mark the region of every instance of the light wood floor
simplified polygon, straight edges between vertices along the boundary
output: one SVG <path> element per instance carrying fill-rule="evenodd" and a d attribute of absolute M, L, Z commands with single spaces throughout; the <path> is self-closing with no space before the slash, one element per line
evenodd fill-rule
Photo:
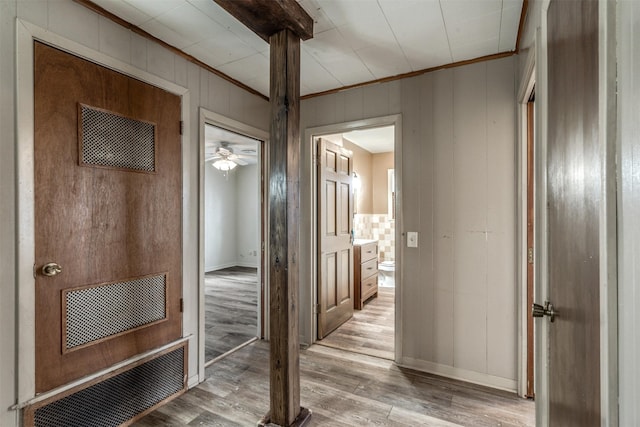
<path fill-rule="evenodd" d="M 318 345 L 314 345 L 300 353 L 301 376 L 301 405 L 310 409 L 314 413 L 308 426 L 478 426 L 534 426 L 534 404 L 530 401 L 521 399 L 512 394 L 397 367 L 392 361 Z M 206 369 L 207 380 L 171 402 L 148 415 L 135 424 L 139 427 L 156 426 L 254 426 L 269 409 L 269 344 L 264 341 L 256 341 Z"/>
<path fill-rule="evenodd" d="M 257 336 L 257 302 L 258 298 L 257 277 L 257 268 L 232 267 L 211 272 L 205 273 L 205 361 L 209 361 L 222 354 Z"/>
<path fill-rule="evenodd" d="M 534 403 L 512 394 L 398 367 L 389 359 L 393 358 L 393 290 L 382 288 L 378 298 L 370 300 L 362 311 L 357 311 L 352 319 L 324 340 L 322 345 L 314 345 L 300 353 L 301 379 L 301 405 L 310 409 L 314 413 L 308 426 L 534 426 Z M 269 342 L 258 341 L 243 348 L 206 369 L 206 381 L 138 421 L 134 426 L 255 426 L 257 422 L 269 409 Z M 211 342 L 217 352 L 222 351 L 220 343 L 231 343 L 234 339 L 254 336 L 247 330 L 247 336 L 236 326 L 226 334 L 219 331 Z M 213 297 L 207 308 L 214 312 L 229 303 L 222 300 L 232 292 L 221 287 L 217 296 L 213 286 L 209 296 Z M 231 276 L 241 276 L 249 272 L 223 272 Z M 371 337 L 377 335 L 387 337 L 376 341 Z M 374 356 L 358 354 L 354 352 L 366 352 Z M 229 322 L 218 323 L 219 329 Z"/>
<path fill-rule="evenodd" d="M 395 288 L 385 287 L 379 287 L 377 298 L 373 298 L 367 301 L 362 310 L 355 310 L 354 316 L 317 344 L 393 360 L 394 356 L 394 337 L 395 323 L 394 319 L 395 307 Z"/>

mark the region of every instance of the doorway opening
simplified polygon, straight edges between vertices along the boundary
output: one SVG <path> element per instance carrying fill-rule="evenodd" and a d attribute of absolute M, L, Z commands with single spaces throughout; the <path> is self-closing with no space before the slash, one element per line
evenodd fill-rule
<path fill-rule="evenodd" d="M 396 276 L 397 255 L 396 244 L 396 211 L 398 206 L 396 184 L 396 124 L 343 130 L 314 136 L 313 140 L 317 155 L 316 171 L 317 265 L 317 343 L 358 353 L 394 360 L 396 343 L 396 287 L 399 282 Z M 332 168 L 341 161 L 333 162 L 335 152 L 345 166 L 341 174 L 351 179 L 336 185 L 332 176 Z M 349 235 L 342 237 L 343 249 L 336 246 L 341 230 Z M 350 305 L 348 314 L 338 305 L 346 303 Z M 348 188 L 348 198 L 344 196 L 344 192 L 333 188 Z M 348 208 L 343 205 L 348 201 Z"/>
<path fill-rule="evenodd" d="M 265 133 L 208 112 L 202 121 L 201 166 L 201 270 L 201 297 L 200 318 L 202 375 L 205 367 L 210 365 L 252 342 L 264 336 L 264 238 L 264 149 Z"/>
<path fill-rule="evenodd" d="M 537 143 L 539 128 L 536 117 L 535 92 L 536 84 L 534 71 L 535 67 L 534 55 L 530 54 L 527 61 L 526 72 L 519 91 L 519 130 L 518 166 L 519 174 L 518 195 L 518 244 L 519 248 L 518 267 L 520 305 L 519 328 L 519 374 L 518 395 L 534 400 L 536 390 L 540 386 L 535 384 L 537 367 L 535 363 L 536 351 L 536 331 L 531 309 L 536 297 L 535 293 L 538 269 L 536 256 L 539 252 L 537 247 L 540 243 L 538 238 L 540 222 L 536 208 L 537 187 L 539 172 L 536 167 L 542 157 Z"/>

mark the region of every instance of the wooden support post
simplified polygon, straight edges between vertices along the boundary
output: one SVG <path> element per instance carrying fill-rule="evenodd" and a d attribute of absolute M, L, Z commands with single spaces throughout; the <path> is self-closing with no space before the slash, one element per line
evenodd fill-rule
<path fill-rule="evenodd" d="M 299 123 L 300 65 L 300 38 L 287 28 L 271 36 L 270 83 L 271 123 L 269 146 L 270 181 L 269 185 L 270 211 L 270 324 L 270 412 L 259 425 L 303 426 L 310 417 L 310 411 L 300 407 L 299 340 L 298 303 L 299 270 L 298 261 L 300 253 L 299 234 L 300 215 L 299 211 L 300 151 Z"/>
<path fill-rule="evenodd" d="M 276 425 L 285 427 L 302 426 L 310 419 L 311 411 L 300 406 L 299 340 L 298 303 L 299 272 L 298 261 L 300 254 L 299 234 L 300 214 L 299 204 L 300 170 L 300 134 L 299 130 L 300 110 L 300 39 L 307 40 L 313 36 L 313 20 L 296 0 L 213 0 L 270 44 L 270 92 L 271 122 L 269 148 L 269 237 L 270 367 L 270 411 L 257 425 L 262 426 Z"/>

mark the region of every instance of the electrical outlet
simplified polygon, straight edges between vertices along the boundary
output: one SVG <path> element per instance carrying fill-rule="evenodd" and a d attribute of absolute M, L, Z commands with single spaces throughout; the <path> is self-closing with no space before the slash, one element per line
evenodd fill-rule
<path fill-rule="evenodd" d="M 407 232 L 407 247 L 416 248 L 418 247 L 418 232 Z"/>

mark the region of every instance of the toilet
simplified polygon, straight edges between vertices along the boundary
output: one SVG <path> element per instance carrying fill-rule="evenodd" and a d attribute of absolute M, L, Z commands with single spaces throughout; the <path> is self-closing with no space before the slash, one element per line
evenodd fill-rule
<path fill-rule="evenodd" d="M 394 277 L 395 269 L 395 261 L 383 261 L 378 264 L 379 280 L 379 286 L 384 287 L 395 287 L 395 281 Z"/>

